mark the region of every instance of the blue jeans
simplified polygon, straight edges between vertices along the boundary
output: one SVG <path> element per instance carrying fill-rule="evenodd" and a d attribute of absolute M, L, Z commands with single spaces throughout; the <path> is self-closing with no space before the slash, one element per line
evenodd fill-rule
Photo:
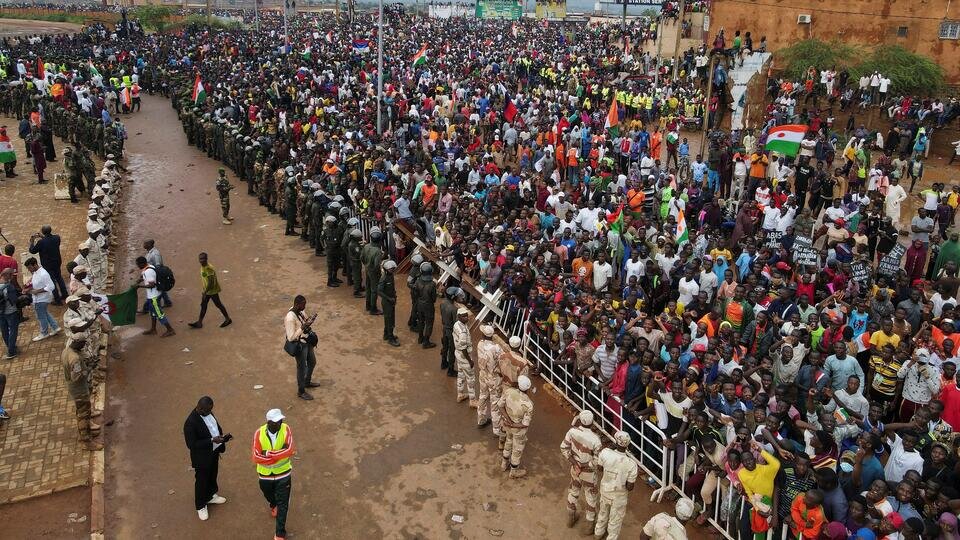
<path fill-rule="evenodd" d="M 17 353 L 17 348 L 16 343 L 18 334 L 19 320 L 18 311 L 8 314 L 0 314 L 0 333 L 7 348 L 8 355 L 13 355 Z"/>
<path fill-rule="evenodd" d="M 48 309 L 49 303 L 45 302 L 34 302 L 34 306 L 40 328 L 40 333 L 44 335 L 58 330 L 59 329 L 53 317 L 49 314 Z"/>

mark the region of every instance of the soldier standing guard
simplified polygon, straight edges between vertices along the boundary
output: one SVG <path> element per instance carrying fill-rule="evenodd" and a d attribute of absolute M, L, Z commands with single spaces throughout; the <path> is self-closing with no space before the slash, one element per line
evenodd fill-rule
<path fill-rule="evenodd" d="M 624 516 L 628 498 L 628 492 L 633 490 L 638 474 L 638 466 L 636 462 L 628 453 L 627 449 L 631 442 L 630 435 L 623 431 L 619 431 L 614 434 L 614 440 L 619 448 L 604 448 L 597 457 L 598 473 L 600 479 L 600 505 L 594 532 L 595 537 L 599 538 L 606 534 L 608 539 L 614 540 L 618 538 Z"/>
<path fill-rule="evenodd" d="M 418 316 L 416 285 L 418 283 L 420 274 L 420 267 L 424 262 L 423 258 L 419 253 L 415 253 L 411 258 L 411 263 L 407 279 L 408 290 L 410 294 L 411 306 L 410 315 L 408 319 L 408 328 L 413 332 L 418 332 L 417 326 Z"/>
<path fill-rule="evenodd" d="M 509 387 L 505 389 L 499 404 L 504 433 L 502 437 L 502 453 L 501 470 L 506 471 L 510 469 L 510 478 L 520 478 L 526 475 L 526 470 L 520 466 L 522 455 L 526 441 L 526 434 L 532 420 L 533 402 L 526 394 L 532 383 L 528 377 L 521 375 L 518 379 L 518 388 Z"/>
<path fill-rule="evenodd" d="M 457 317 L 458 307 L 454 302 L 458 289 L 457 287 L 449 287 L 445 290 L 444 298 L 441 302 L 440 309 L 442 331 L 441 342 L 441 356 L 440 369 L 447 369 L 447 375 L 452 377 L 457 376 L 458 365 L 454 357 L 453 334 L 453 328 L 457 321 Z"/>
<path fill-rule="evenodd" d="M 383 252 L 380 247 L 380 242 L 383 235 L 378 227 L 373 227 L 370 232 L 370 242 L 363 246 L 361 253 L 361 262 L 364 267 L 366 276 L 365 305 L 367 312 L 372 315 L 380 315 L 383 313 L 377 307 L 377 287 L 381 278 L 381 263 L 383 259 Z"/>
<path fill-rule="evenodd" d="M 226 177 L 225 169 L 219 168 L 218 170 L 219 176 L 216 182 L 216 188 L 219 197 L 222 214 L 222 223 L 226 225 L 232 224 L 232 218 L 229 217 L 230 205 L 229 192 L 235 187 L 231 184 L 230 184 Z"/>
<path fill-rule="evenodd" d="M 457 403 L 461 402 L 469 398 L 470 407 L 477 407 L 475 383 L 474 363 L 472 359 L 472 342 L 470 332 L 466 323 L 470 312 L 464 307 L 460 307 L 456 312 L 457 321 L 454 325 L 452 331 L 452 344 L 457 365 Z"/>
<path fill-rule="evenodd" d="M 415 289 L 417 316 L 416 332 L 419 334 L 418 341 L 424 349 L 436 348 L 436 344 L 431 342 L 429 338 L 432 334 L 437 293 L 432 277 L 433 269 L 431 262 L 423 262 L 420 266 L 419 278 L 414 285 Z"/>
<path fill-rule="evenodd" d="M 74 154 L 72 147 L 67 147 L 63 149 L 64 165 L 64 170 L 68 177 L 68 188 L 70 199 L 72 203 L 79 203 L 77 192 L 84 193 L 85 189 L 83 184 L 82 171 L 78 158 Z"/>
<path fill-rule="evenodd" d="M 571 482 L 567 494 L 568 517 L 567 526 L 572 528 L 578 520 L 577 505 L 581 492 L 584 496 L 586 524 L 583 533 L 588 536 L 594 532 L 598 494 L 596 471 L 596 460 L 603 447 L 601 440 L 590 428 L 594 419 L 592 411 L 584 410 L 574 419 L 573 426 L 568 430 L 560 447 L 561 453 L 570 465 Z"/>
<path fill-rule="evenodd" d="M 399 347 L 400 343 L 394 332 L 395 324 L 395 309 L 397 298 L 394 277 L 394 273 L 397 267 L 396 263 L 392 260 L 388 260 L 382 263 L 383 273 L 376 287 L 377 295 L 381 298 L 382 311 L 384 319 L 384 326 L 383 339 L 388 342 L 391 346 Z M 370 282 L 367 287 L 371 287 Z"/>
<path fill-rule="evenodd" d="M 501 357 L 504 353 L 501 347 L 493 340 L 494 332 L 494 327 L 489 324 L 480 325 L 481 338 L 477 346 L 478 380 L 479 385 L 477 398 L 478 402 L 477 412 L 479 429 L 493 422 L 493 434 L 499 438 L 503 435 L 500 411 L 498 406 L 502 393 L 502 380 L 500 370 Z"/>
<path fill-rule="evenodd" d="M 326 255 L 326 259 L 328 274 L 327 287 L 338 287 L 342 282 L 337 278 L 338 266 L 337 266 L 340 248 L 338 234 L 336 226 L 336 217 L 329 215 L 324 218 L 324 240 Z M 331 207 L 334 204 L 340 205 L 332 202 Z"/>
<path fill-rule="evenodd" d="M 364 297 L 362 284 L 361 269 L 361 249 L 362 231 L 358 228 L 354 228 L 350 225 L 346 247 L 347 259 L 349 262 L 350 276 L 351 278 L 348 283 L 352 281 L 353 287 L 353 296 L 357 298 Z M 352 217 L 350 221 L 354 221 L 357 219 Z"/>
<path fill-rule="evenodd" d="M 78 429 L 79 441 L 84 443 L 87 450 L 94 451 L 103 449 L 102 444 L 91 439 L 99 434 L 101 427 L 91 422 L 91 394 L 83 356 L 83 351 L 86 344 L 86 338 L 82 336 L 75 339 L 69 340 L 61 355 L 61 360 L 64 377 L 68 391 L 75 404 Z M 77 297 L 71 296 L 75 302 Z"/>

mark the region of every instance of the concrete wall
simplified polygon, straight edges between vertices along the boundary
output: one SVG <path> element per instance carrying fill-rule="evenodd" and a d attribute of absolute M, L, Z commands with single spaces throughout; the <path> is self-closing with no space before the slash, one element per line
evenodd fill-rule
<path fill-rule="evenodd" d="M 960 21 L 960 0 L 713 0 L 709 22 L 710 42 L 721 27 L 725 28 L 729 44 L 736 30 L 750 31 L 756 45 L 765 34 L 769 51 L 775 51 L 803 39 L 814 38 L 826 41 L 836 39 L 861 45 L 898 44 L 912 51 L 932 58 L 943 67 L 949 82 L 960 82 L 960 40 L 938 38 L 942 21 Z M 811 15 L 811 24 L 797 24 L 798 17 L 802 14 Z"/>

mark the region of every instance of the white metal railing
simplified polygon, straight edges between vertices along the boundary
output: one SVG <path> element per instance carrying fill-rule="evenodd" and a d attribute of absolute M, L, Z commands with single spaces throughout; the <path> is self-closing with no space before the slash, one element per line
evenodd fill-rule
<path fill-rule="evenodd" d="M 665 433 L 649 420 L 639 419 L 624 411 L 623 404 L 618 396 L 611 397 L 617 409 L 610 406 L 598 380 L 594 377 L 584 378 L 576 373 L 574 363 L 562 361 L 549 346 L 549 338 L 536 329 L 530 329 L 530 310 L 511 296 L 500 300 L 502 315 L 493 317 L 493 324 L 505 337 L 520 336 L 523 341 L 522 351 L 526 359 L 538 368 L 539 375 L 560 395 L 578 411 L 589 410 L 594 414 L 595 426 L 610 440 L 616 431 L 623 430 L 630 434 L 632 454 L 638 465 L 647 475 L 647 484 L 656 489 L 665 487 L 704 505 L 701 492 L 687 494 L 687 482 L 695 470 L 685 465 L 685 461 L 694 459 L 695 448 L 685 442 L 671 450 L 662 445 Z M 717 476 L 716 486 L 710 496 L 714 503 L 706 522 L 721 535 L 730 540 L 736 540 L 745 509 L 744 501 L 722 474 Z M 768 540 L 773 538 L 775 531 L 771 530 L 767 533 Z M 781 537 L 786 538 L 786 526 Z"/>

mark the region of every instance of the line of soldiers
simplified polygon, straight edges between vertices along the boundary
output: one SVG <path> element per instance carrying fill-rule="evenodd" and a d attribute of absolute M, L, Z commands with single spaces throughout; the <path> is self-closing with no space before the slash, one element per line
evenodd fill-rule
<path fill-rule="evenodd" d="M 112 222 L 113 212 L 122 183 L 119 165 L 109 155 L 100 173 L 94 180 L 86 225 L 88 238 L 78 245 L 78 256 L 66 266 L 71 276 L 63 319 L 66 342 L 61 357 L 64 376 L 70 396 L 74 400 L 78 425 L 78 437 L 88 450 L 102 450 L 102 444 L 94 439 L 100 433 L 100 426 L 91 420 L 102 412 L 93 410 L 94 391 L 105 379 L 106 367 L 101 361 L 103 351 L 107 344 L 105 337 L 109 331 L 109 323 L 101 317 L 103 310 L 99 300 L 106 288 L 109 271 L 108 257 L 112 239 Z M 69 147 L 64 150 L 65 159 L 74 152 Z"/>
<path fill-rule="evenodd" d="M 0 113 L 16 117 L 19 120 L 29 119 L 32 113 L 43 110 L 44 124 L 56 135 L 70 143 L 83 146 L 103 159 L 109 154 L 121 157 L 126 133 L 122 123 L 116 118 L 106 127 L 100 118 L 96 118 L 77 109 L 68 109 L 60 102 L 46 95 L 42 96 L 24 85 L 0 85 Z"/>

